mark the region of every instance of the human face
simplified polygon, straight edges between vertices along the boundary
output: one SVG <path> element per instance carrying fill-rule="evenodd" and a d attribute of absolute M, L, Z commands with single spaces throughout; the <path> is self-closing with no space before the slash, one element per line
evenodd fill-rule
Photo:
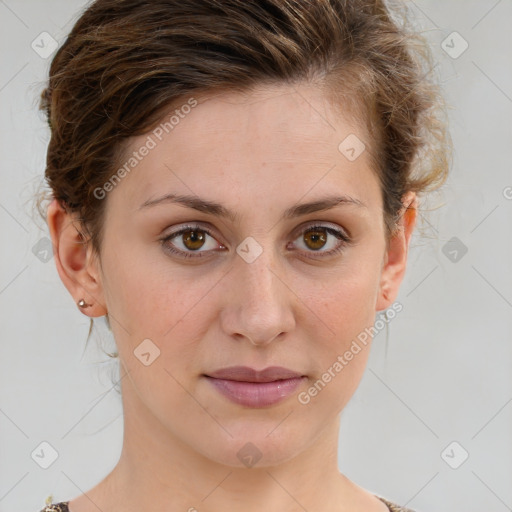
<path fill-rule="evenodd" d="M 312 446 L 336 419 L 358 386 L 369 354 L 369 342 L 313 397 L 307 390 L 347 352 L 356 338 L 374 323 L 376 311 L 388 307 L 380 295 L 388 261 L 379 184 L 366 150 L 352 162 L 337 147 L 350 134 L 354 134 L 370 148 L 371 142 L 362 128 L 337 115 L 319 88 L 303 85 L 296 88 L 284 85 L 257 89 L 250 94 L 226 93 L 203 99 L 158 141 L 152 131 L 156 144 L 107 195 L 101 256 L 101 286 L 120 357 L 131 386 L 145 406 L 144 413 L 160 423 L 172 439 L 213 461 L 243 468 L 244 462 L 239 452 L 242 447 L 261 456 L 258 466 L 272 465 L 290 459 Z M 238 384 L 210 378 L 216 370 L 242 365 L 257 370 L 276 365 L 296 372 L 302 378 L 284 383 L 279 391 L 277 384 Z M 168 193 L 218 203 L 235 216 L 217 216 L 203 207 L 200 211 L 169 200 L 152 203 Z M 351 199 L 332 208 L 284 217 L 284 213 L 300 205 L 340 196 Z M 131 140 L 128 156 L 147 143 L 147 134 Z M 171 237 L 185 227 L 190 232 Z"/>

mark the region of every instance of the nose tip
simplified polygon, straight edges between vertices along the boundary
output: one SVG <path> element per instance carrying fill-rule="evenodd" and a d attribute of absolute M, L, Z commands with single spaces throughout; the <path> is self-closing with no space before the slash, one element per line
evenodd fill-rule
<path fill-rule="evenodd" d="M 231 274 L 231 280 L 226 285 L 230 290 L 225 296 L 225 302 L 221 312 L 223 328 L 233 339 L 244 340 L 254 346 L 267 346 L 276 340 L 279 336 L 289 332 L 293 329 L 295 324 L 294 311 L 294 299 L 289 286 L 283 286 L 283 278 L 273 270 L 270 260 L 275 256 L 268 251 L 264 251 L 255 261 L 248 263 L 243 260 L 239 262 L 238 272 Z"/>
<path fill-rule="evenodd" d="M 278 333 L 271 338 L 266 340 L 257 340 L 259 339 L 253 340 L 253 338 L 248 335 L 246 335 L 247 339 L 248 337 L 251 343 L 252 344 L 256 346 L 261 345 L 265 345 L 269 344 L 277 337 L 282 333 Z"/>

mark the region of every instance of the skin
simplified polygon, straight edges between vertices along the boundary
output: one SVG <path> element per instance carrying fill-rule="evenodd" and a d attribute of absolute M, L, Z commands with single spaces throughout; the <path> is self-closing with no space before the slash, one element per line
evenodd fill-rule
<path fill-rule="evenodd" d="M 349 347 L 358 334 L 374 324 L 376 313 L 393 305 L 405 272 L 409 242 L 416 220 L 416 196 L 409 192 L 403 202 L 412 205 L 401 218 L 400 228 L 386 246 L 379 181 L 370 167 L 368 149 L 351 162 L 337 149 L 340 142 L 353 132 L 370 148 L 371 142 L 361 126 L 338 115 L 319 88 L 306 84 L 295 87 L 285 85 L 261 87 L 247 94 L 225 92 L 211 97 L 199 97 L 199 103 L 107 196 L 103 242 L 99 256 L 79 239 L 76 214 L 67 215 L 55 200 L 47 210 L 58 274 L 76 302 L 82 297 L 92 306 L 81 311 L 92 318 L 108 314 L 120 356 L 124 418 L 123 452 L 114 470 L 92 490 L 69 501 L 70 512 L 147 510 L 162 511 L 321 511 L 386 511 L 385 504 L 338 472 L 337 452 L 340 414 L 358 386 L 366 365 L 371 343 L 362 350 L 306 405 L 299 403 L 297 394 L 308 389 Z M 249 408 L 229 402 L 201 374 L 232 365 L 245 365 L 258 369 L 277 364 L 307 375 L 306 381 L 285 401 L 265 408 Z M 188 194 L 215 201 L 236 212 L 240 223 L 171 203 L 139 209 L 140 204 L 168 193 Z M 160 239 L 195 221 L 212 232 L 202 246 L 187 244 L 181 235 L 166 244 L 194 254 L 194 246 L 209 256 L 184 258 L 167 253 Z M 335 194 L 345 194 L 361 200 L 366 206 L 344 205 L 286 220 L 280 218 L 286 208 Z M 314 221 L 350 233 L 353 242 L 336 255 L 323 255 L 341 242 L 329 233 L 325 246 L 315 245 L 304 232 Z M 160 349 L 160 355 L 147 367 L 132 352 L 146 338 Z M 250 235 L 264 251 L 249 264 L 235 249 Z M 257 447 L 262 459 L 248 469 L 236 455 L 248 441 Z M 132 139 L 129 151 L 142 147 L 147 136 Z"/>

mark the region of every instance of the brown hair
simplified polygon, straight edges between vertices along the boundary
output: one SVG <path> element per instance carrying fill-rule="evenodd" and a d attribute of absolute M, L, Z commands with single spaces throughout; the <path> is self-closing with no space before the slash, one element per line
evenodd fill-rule
<path fill-rule="evenodd" d="M 119 165 L 129 137 L 146 133 L 158 123 L 167 109 L 195 93 L 217 90 L 247 91 L 260 84 L 313 82 L 324 88 L 337 107 L 350 108 L 351 115 L 363 121 L 372 135 L 370 153 L 375 171 L 381 183 L 384 208 L 383 214 L 387 235 L 393 232 L 402 209 L 402 197 L 408 191 L 422 192 L 438 188 L 446 179 L 449 166 L 449 137 L 441 118 L 443 103 L 437 87 L 429 78 L 431 62 L 428 46 L 421 37 L 396 21 L 382 0 L 151 0 L 95 0 L 82 14 L 52 60 L 48 85 L 41 95 L 41 109 L 45 109 L 51 129 L 45 175 L 52 194 L 69 211 L 77 212 L 82 223 L 84 237 L 100 252 L 105 201 L 95 197 L 94 190 L 107 182 Z"/>

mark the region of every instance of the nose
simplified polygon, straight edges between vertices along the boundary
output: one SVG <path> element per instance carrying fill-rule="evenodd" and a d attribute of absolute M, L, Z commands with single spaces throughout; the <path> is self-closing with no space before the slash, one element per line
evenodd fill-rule
<path fill-rule="evenodd" d="M 231 337 L 246 340 L 256 346 L 266 346 L 281 335 L 291 332 L 295 325 L 294 311 L 295 295 L 285 281 L 284 272 L 280 267 L 276 265 L 270 250 L 264 250 L 255 260 L 249 263 L 242 258 L 237 256 L 234 264 L 235 268 L 229 273 L 229 282 L 224 284 L 230 292 L 226 292 L 226 298 L 221 315 L 223 329 Z"/>

